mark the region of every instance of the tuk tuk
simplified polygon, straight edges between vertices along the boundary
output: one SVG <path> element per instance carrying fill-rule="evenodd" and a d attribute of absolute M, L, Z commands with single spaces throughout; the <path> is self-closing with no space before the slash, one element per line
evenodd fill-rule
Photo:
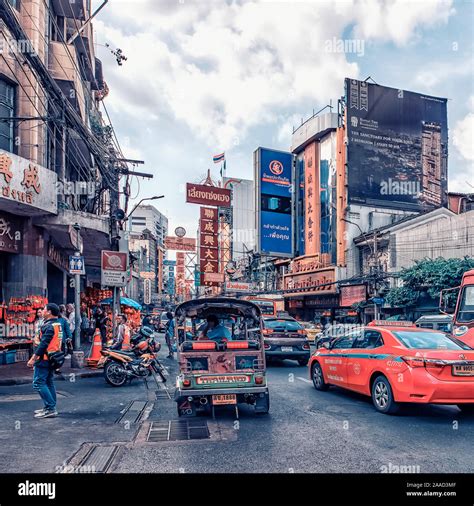
<path fill-rule="evenodd" d="M 245 403 L 254 407 L 256 413 L 269 413 L 269 393 L 266 378 L 265 352 L 263 342 L 261 311 L 257 305 L 247 300 L 222 297 L 190 300 L 181 304 L 176 308 L 175 316 L 176 320 L 175 333 L 179 371 L 174 399 L 177 404 L 178 415 L 189 417 L 202 413 L 215 415 L 215 406 L 233 405 L 238 416 L 238 404 Z"/>

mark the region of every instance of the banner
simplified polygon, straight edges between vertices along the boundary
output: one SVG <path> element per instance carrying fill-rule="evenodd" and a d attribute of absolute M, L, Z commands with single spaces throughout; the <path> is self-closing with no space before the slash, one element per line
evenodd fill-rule
<path fill-rule="evenodd" d="M 420 210 L 445 203 L 447 184 L 448 133 L 447 124 L 447 99 L 429 96 L 404 90 L 400 90 L 356 80 L 345 79 L 346 93 L 347 131 L 348 196 L 349 202 L 408 210 Z"/>
<path fill-rule="evenodd" d="M 231 191 L 227 189 L 206 185 L 187 183 L 186 188 L 186 202 L 219 207 L 231 207 Z"/>
<path fill-rule="evenodd" d="M 258 148 L 254 153 L 254 166 L 256 186 L 257 234 L 257 251 L 261 254 L 279 257 L 293 257 L 293 155 L 287 152 Z"/>

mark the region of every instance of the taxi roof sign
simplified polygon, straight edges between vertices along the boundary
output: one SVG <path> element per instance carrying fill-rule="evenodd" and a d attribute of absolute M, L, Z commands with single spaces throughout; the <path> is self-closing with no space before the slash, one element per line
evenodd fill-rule
<path fill-rule="evenodd" d="M 396 327 L 412 327 L 414 326 L 413 322 L 409 321 L 384 320 L 373 320 L 367 325 L 370 326 L 374 326 L 391 327 L 389 326 Z"/>

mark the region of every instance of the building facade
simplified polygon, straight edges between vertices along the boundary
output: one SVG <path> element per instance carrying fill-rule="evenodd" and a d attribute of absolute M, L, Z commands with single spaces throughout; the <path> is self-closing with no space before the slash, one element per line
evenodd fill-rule
<path fill-rule="evenodd" d="M 90 2 L 85 0 L 44 2 L 31 0 L 11 1 L 1 3 L 0 58 L 0 102 L 2 111 L 0 125 L 0 279 L 1 300 L 8 303 L 11 297 L 24 297 L 28 295 L 41 295 L 59 303 L 73 300 L 73 290 L 68 272 L 68 256 L 78 250 L 84 254 L 87 275 L 81 278 L 84 285 L 100 284 L 100 250 L 111 247 L 110 209 L 118 205 L 118 174 L 110 164 L 115 155 L 110 139 L 111 127 L 104 124 L 99 105 L 107 93 L 100 60 L 95 57 L 92 24 L 86 22 L 90 15 Z"/>
<path fill-rule="evenodd" d="M 168 218 L 151 205 L 140 205 L 134 210 L 129 219 L 129 228 L 132 233 L 140 233 L 147 229 L 153 234 L 160 246 L 164 246 L 164 242 L 165 238 L 168 234 Z"/>

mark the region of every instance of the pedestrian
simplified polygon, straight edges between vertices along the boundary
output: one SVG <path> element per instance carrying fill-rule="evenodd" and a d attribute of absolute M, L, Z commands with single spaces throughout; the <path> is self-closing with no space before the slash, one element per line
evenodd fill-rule
<path fill-rule="evenodd" d="M 59 308 L 56 304 L 50 303 L 45 306 L 43 313 L 44 322 L 41 328 L 40 335 L 40 343 L 35 347 L 34 352 L 27 365 L 34 368 L 33 387 L 39 394 L 42 399 L 44 404 L 44 408 L 35 411 L 35 418 L 44 418 L 55 417 L 59 414 L 56 409 L 56 392 L 54 384 L 54 371 L 56 367 L 53 362 L 51 354 L 62 351 L 62 324 L 58 321 L 59 313 Z"/>
<path fill-rule="evenodd" d="M 174 336 L 175 326 L 174 317 L 172 313 L 168 311 L 166 314 L 168 320 L 165 327 L 165 340 L 169 351 L 168 358 L 174 358 L 173 352 L 174 352 L 173 348 L 174 344 Z"/>
<path fill-rule="evenodd" d="M 118 315 L 117 331 L 116 336 L 113 340 L 111 347 L 111 349 L 117 350 L 121 350 L 126 342 L 127 331 L 128 331 L 126 324 L 127 319 L 125 315 Z"/>
<path fill-rule="evenodd" d="M 75 331 L 75 309 L 74 304 L 70 303 L 69 302 L 66 306 L 66 315 L 70 325 L 72 335 Z"/>
<path fill-rule="evenodd" d="M 41 328 L 44 322 L 43 314 L 43 310 L 42 308 L 38 308 L 35 314 L 35 318 L 33 324 L 33 344 L 34 346 L 38 346 L 40 342 L 40 334 Z"/>
<path fill-rule="evenodd" d="M 107 346 L 107 324 L 109 319 L 107 315 L 104 310 L 99 306 L 96 311 L 95 318 L 95 328 L 99 330 L 101 336 L 102 346 Z"/>
<path fill-rule="evenodd" d="M 62 329 L 62 333 L 64 344 L 64 348 L 67 355 L 72 354 L 73 350 L 73 338 L 69 322 L 66 316 L 66 307 L 63 303 L 57 307 L 59 307 L 59 315 L 58 320 L 61 325 Z"/>
<path fill-rule="evenodd" d="M 84 342 L 86 339 L 89 340 L 90 334 L 90 321 L 88 316 L 86 307 L 82 306 L 84 307 L 81 307 L 81 327 L 80 325 L 81 333 L 80 331 L 81 338 L 81 342 Z"/>
<path fill-rule="evenodd" d="M 144 326 L 151 327 L 152 323 L 152 319 L 150 314 L 148 312 L 143 319 L 142 322 L 142 326 Z"/>

